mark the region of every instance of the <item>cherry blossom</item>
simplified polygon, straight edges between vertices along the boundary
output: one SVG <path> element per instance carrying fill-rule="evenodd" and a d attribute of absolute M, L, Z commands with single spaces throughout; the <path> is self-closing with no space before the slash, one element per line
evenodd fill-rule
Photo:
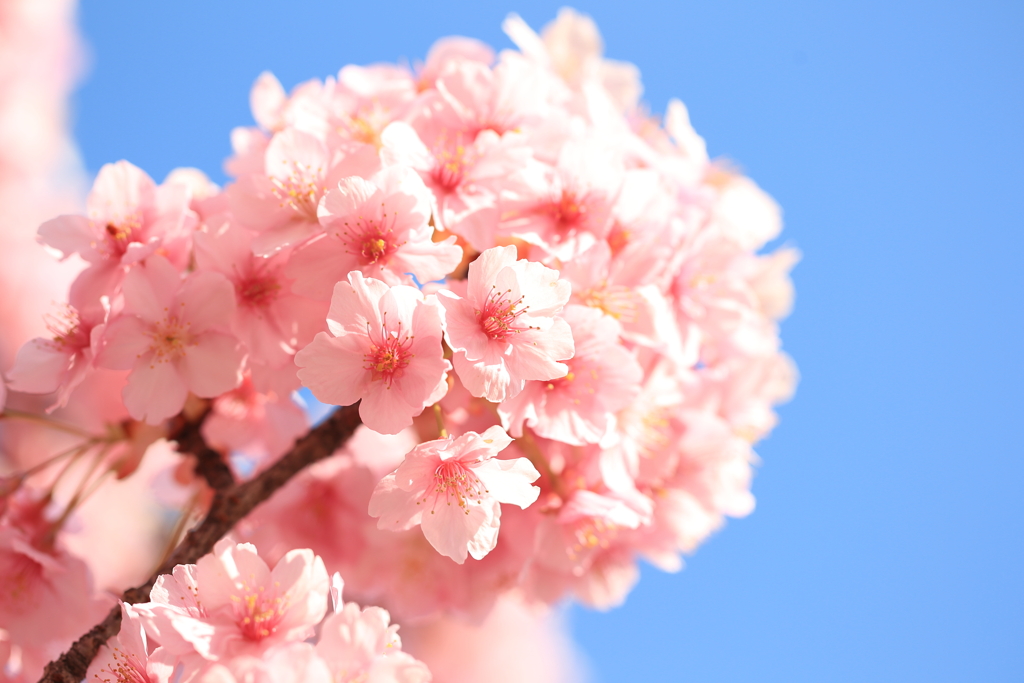
<path fill-rule="evenodd" d="M 304 639 L 311 635 L 316 624 L 323 618 L 327 607 L 328 577 L 322 561 L 309 550 L 295 550 L 284 556 L 272 570 L 259 557 L 254 546 L 221 539 L 211 554 L 200 558 L 193 569 L 186 568 L 177 579 L 154 588 L 150 602 L 138 606 L 139 611 L 146 615 L 145 623 L 166 646 L 177 650 L 186 643 L 201 657 L 213 661 L 246 654 L 257 655 L 280 643 Z"/>
<path fill-rule="evenodd" d="M 125 306 L 121 314 L 108 324 L 96 360 L 98 365 L 117 370 L 130 370 L 123 395 L 126 408 L 134 418 L 155 424 L 180 412 L 189 391 L 203 397 L 214 397 L 237 386 L 241 380 L 241 369 L 244 353 L 236 338 L 222 331 L 234 312 L 234 292 L 230 282 L 217 272 L 194 273 L 182 280 L 178 272 L 168 261 L 157 255 L 131 271 L 125 281 Z"/>
<path fill-rule="evenodd" d="M 443 279 L 462 259 L 462 249 L 455 245 L 456 238 L 452 236 L 441 242 L 431 241 L 432 230 L 428 223 L 430 216 L 430 195 L 415 172 L 403 167 L 391 167 L 377 174 L 370 180 L 354 177 L 342 179 L 336 187 L 327 191 L 319 209 L 320 221 L 326 231 L 325 235 L 297 250 L 289 261 L 288 272 L 296 281 L 294 288 L 296 292 L 315 299 L 329 299 L 335 283 L 343 279 L 353 270 L 391 284 L 411 284 L 411 275 L 421 282 Z"/>
<path fill-rule="evenodd" d="M 159 187 L 142 171 L 125 160 L 101 168 L 88 199 L 88 216 L 61 216 L 45 223 L 39 229 L 39 239 L 66 258 L 72 254 L 78 254 L 91 265 L 78 277 L 72 288 L 73 297 L 98 306 L 101 296 L 114 294 L 123 279 L 125 267 L 138 263 L 160 249 L 178 263 L 187 258 L 189 231 L 195 223 L 195 216 L 189 209 L 189 195 L 186 187 L 179 184 L 166 184 Z"/>
<path fill-rule="evenodd" d="M 558 272 L 535 262 L 517 260 L 516 246 L 489 248 L 470 265 L 466 294 L 463 298 L 448 290 L 439 290 L 438 299 L 445 312 L 446 340 L 454 352 L 453 365 L 462 382 L 473 395 L 497 402 L 512 398 L 522 390 L 527 380 L 553 380 L 566 375 L 569 369 L 561 362 L 573 356 L 573 342 L 569 325 L 557 315 L 570 297 L 569 283 L 558 278 Z"/>
<path fill-rule="evenodd" d="M 569 370 L 565 376 L 545 382 L 533 381 L 527 383 L 524 391 L 500 404 L 499 413 L 505 426 L 513 436 L 521 436 L 524 423 L 542 436 L 575 445 L 599 442 L 614 432 L 616 412 L 626 407 L 636 398 L 643 373 L 639 363 L 618 341 L 621 328 L 615 320 L 592 308 L 570 305 L 562 314 L 571 327 L 575 344 L 575 354 L 567 363 Z"/>
<path fill-rule="evenodd" d="M 146 633 L 139 617 L 131 605 L 121 603 L 121 631 L 104 645 L 90 666 L 85 679 L 88 683 L 169 683 L 173 680 L 176 661 L 164 648 L 157 648 L 151 654 L 148 649 Z"/>
<path fill-rule="evenodd" d="M 446 372 L 452 367 L 443 357 L 441 346 L 441 322 L 438 308 L 425 300 L 417 289 L 405 286 L 390 287 L 381 281 L 363 277 L 359 270 L 348 274 L 348 282 L 340 282 L 335 286 L 328 321 L 331 333 L 319 333 L 311 344 L 296 355 L 300 379 L 320 401 L 346 406 L 360 400 L 360 416 L 367 426 L 386 434 L 395 434 L 412 423 L 412 418 L 447 392 Z"/>
<path fill-rule="evenodd" d="M 798 373 L 779 340 L 780 319 L 792 308 L 795 248 L 765 248 L 781 230 L 781 209 L 755 182 L 709 154 L 683 103 L 672 99 L 662 119 L 641 105 L 638 69 L 604 58 L 601 36 L 590 18 L 567 9 L 539 33 L 511 14 L 503 26 L 517 48 L 496 52 L 471 38 L 441 39 L 422 63 L 351 65 L 286 90 L 272 73 L 261 73 L 249 93 L 253 122 L 231 130 L 230 180 L 221 188 L 198 169 L 175 168 L 160 185 L 125 160 L 101 168 L 84 209 L 58 203 L 37 236 L 56 260 L 43 269 L 14 241 L 0 250 L 11 295 L 0 304 L 3 424 L 0 433 L 0 678 L 30 681 L 112 602 L 95 593 L 89 569 L 113 595 L 137 583 L 208 514 L 216 525 L 221 503 L 256 491 L 316 449 L 321 460 L 303 470 L 232 528 L 211 553 L 156 580 L 148 603 L 122 607 L 123 628 L 92 664 L 89 681 L 252 683 L 429 681 L 432 661 L 445 681 L 510 679 L 518 669 L 493 672 L 495 653 L 537 650 L 532 615 L 491 637 L 474 630 L 515 599 L 529 602 L 531 614 L 568 596 L 600 609 L 620 604 L 637 579 L 639 558 L 670 572 L 727 520 L 752 512 L 756 445 L 778 422 L 774 407 L 792 395 Z M 4 217 L 38 172 L 38 158 L 13 159 L 24 125 L 12 127 L 3 112 L 23 101 L 6 90 L 20 72 L 0 83 L 0 185 Z M 192 429 L 233 468 L 239 489 L 222 488 L 185 451 Z M 331 444 L 337 421 L 304 438 L 332 406 L 357 404 L 362 426 Z M 69 302 L 54 316 L 30 310 L 44 300 Z"/>
<path fill-rule="evenodd" d="M 420 525 L 426 538 L 437 551 L 462 564 L 468 554 L 479 560 L 496 547 L 501 503 L 518 505 L 525 509 L 537 499 L 540 489 L 529 485 L 541 475 L 527 459 L 499 460 L 494 457 L 512 442 L 501 427 L 493 427 L 480 434 L 469 432 L 460 436 L 422 443 L 412 450 L 401 465 L 378 484 L 370 501 L 369 514 L 379 518 L 378 527 L 399 531 Z"/>

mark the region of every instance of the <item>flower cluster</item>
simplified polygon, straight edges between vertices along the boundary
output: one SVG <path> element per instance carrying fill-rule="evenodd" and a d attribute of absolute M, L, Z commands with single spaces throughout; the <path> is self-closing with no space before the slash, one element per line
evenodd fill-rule
<path fill-rule="evenodd" d="M 122 620 L 119 634 L 108 641 L 91 665 L 85 680 L 90 683 L 196 681 L 202 683 L 270 682 L 337 683 L 372 681 L 379 683 L 430 683 L 430 672 L 424 664 L 401 650 L 401 641 L 387 611 L 377 607 L 360 608 L 355 602 L 341 602 L 342 581 L 338 574 L 329 579 L 322 560 L 307 549 L 290 551 L 270 570 L 251 544 L 235 544 L 225 539 L 194 565 L 178 565 L 170 575 L 161 575 L 152 590 L 150 602 L 132 605 L 121 603 Z M 327 615 L 329 594 L 335 609 Z M 317 643 L 308 642 L 316 634 Z"/>
<path fill-rule="evenodd" d="M 123 607 L 124 630 L 89 674 L 103 680 L 184 680 L 425 680 L 423 665 L 400 653 L 386 613 L 346 606 L 321 624 L 319 644 L 304 643 L 324 616 L 329 571 L 344 574 L 350 594 L 413 621 L 460 613 L 481 619 L 503 593 L 546 604 L 570 595 L 599 608 L 619 603 L 636 580 L 638 557 L 670 571 L 726 518 L 751 512 L 752 445 L 774 428 L 773 406 L 791 394 L 796 371 L 780 347 L 777 322 L 791 306 L 794 249 L 763 250 L 781 231 L 780 209 L 754 182 L 709 157 L 681 102 L 672 100 L 662 123 L 639 106 L 639 75 L 631 65 L 604 60 L 594 23 L 566 9 L 540 36 L 512 14 L 503 27 L 519 49 L 500 52 L 465 37 L 440 40 L 416 70 L 392 65 L 346 66 L 333 78 L 303 82 L 288 94 L 270 73 L 258 78 L 250 98 L 256 125 L 232 131 L 231 183 L 220 189 L 195 169 L 179 169 L 159 184 L 125 160 L 100 169 L 82 215 L 63 215 L 41 225 L 38 238 L 52 253 L 85 262 L 49 335 L 26 342 L 6 376 L 12 394 L 46 394 L 46 411 L 89 439 L 53 461 L 90 462 L 80 492 L 107 469 L 124 478 L 177 417 L 205 414 L 202 435 L 244 479 L 281 457 L 308 426 L 292 394 L 303 387 L 325 405 L 358 405 L 363 425 L 336 455 L 305 471 L 234 530 L 279 563 L 271 573 L 249 545 L 219 544 L 215 554 L 160 580 L 149 604 Z M 191 492 L 183 524 L 210 499 L 199 478 L 179 467 L 175 484 Z"/>

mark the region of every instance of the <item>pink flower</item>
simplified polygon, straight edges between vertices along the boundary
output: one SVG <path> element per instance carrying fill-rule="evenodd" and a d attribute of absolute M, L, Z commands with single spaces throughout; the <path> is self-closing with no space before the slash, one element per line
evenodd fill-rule
<path fill-rule="evenodd" d="M 39 229 L 39 241 L 61 253 L 63 259 L 76 252 L 91 265 L 81 273 L 72 288 L 74 298 L 97 305 L 101 296 L 115 292 L 124 275 L 124 267 L 137 263 L 161 249 L 177 263 L 185 264 L 189 235 L 196 217 L 189 209 L 189 192 L 185 186 L 172 183 L 157 187 L 149 176 L 126 160 L 103 166 L 98 174 L 87 202 L 88 216 L 61 216 L 44 223 Z"/>
<path fill-rule="evenodd" d="M 289 261 L 287 273 L 297 281 L 293 288 L 297 293 L 316 299 L 329 299 L 335 283 L 344 279 L 349 272 L 357 270 L 367 277 L 374 277 L 390 284 L 411 284 L 409 274 L 424 282 L 442 279 L 458 265 L 462 257 L 462 249 L 455 245 L 456 238 L 452 236 L 442 242 L 432 242 L 433 229 L 430 225 L 430 195 L 416 173 L 406 167 L 391 167 L 367 180 L 357 176 L 342 179 L 335 189 L 328 190 L 319 208 L 320 222 L 328 234 L 298 249 Z"/>
<path fill-rule="evenodd" d="M 507 203 L 502 214 L 501 231 L 538 246 L 551 255 L 567 261 L 607 236 L 612 224 L 612 206 L 622 182 L 623 170 L 612 154 L 594 142 L 587 143 L 573 140 L 565 144 L 554 167 L 538 164 L 530 168 L 535 172 L 525 174 L 530 186 L 517 201 Z"/>
<path fill-rule="evenodd" d="M 100 618 L 111 602 L 95 597 L 92 577 L 85 562 L 54 543 L 52 522 L 44 517 L 47 500 L 29 495 L 23 490 L 4 499 L 0 504 L 8 508 L 0 518 L 0 633 L 11 634 L 13 645 L 23 648 L 60 652 Z"/>
<path fill-rule="evenodd" d="M 385 164 L 406 166 L 416 170 L 433 195 L 436 203 L 433 212 L 436 226 L 464 237 L 474 248 L 482 251 L 492 245 L 499 217 L 499 196 L 511 186 L 516 186 L 520 171 L 530 158 L 530 149 L 525 147 L 523 137 L 513 133 L 500 136 L 493 131 L 462 131 L 464 122 L 449 108 L 424 113 L 424 120 L 416 128 L 402 121 L 393 122 L 381 134 L 382 145 L 381 156 Z"/>
<path fill-rule="evenodd" d="M 446 373 L 452 366 L 442 357 L 440 312 L 436 306 L 425 301 L 417 289 L 405 286 L 390 287 L 381 281 L 365 277 L 358 271 L 352 271 L 347 282 L 339 282 L 335 287 L 328 319 L 331 334 L 319 333 L 311 344 L 295 355 L 299 378 L 321 402 L 339 405 L 349 405 L 361 399 L 359 411 L 364 424 L 380 433 L 395 434 L 411 424 L 414 416 L 443 397 L 447 390 Z"/>
<path fill-rule="evenodd" d="M 237 339 L 219 330 L 230 321 L 235 309 L 234 291 L 229 281 L 221 274 L 209 272 L 192 273 L 183 282 L 176 268 L 160 256 L 153 256 L 129 273 L 124 284 L 125 305 L 122 313 L 108 324 L 95 363 L 116 370 L 131 370 L 122 394 L 125 406 L 134 419 L 156 424 L 180 411 L 190 391 L 200 397 L 214 397 L 240 384 L 244 352 Z"/>
<path fill-rule="evenodd" d="M 224 664 L 219 663 L 213 664 L 203 670 L 195 680 L 199 683 L 333 683 L 331 674 L 326 663 L 316 652 L 312 644 L 304 642 L 290 642 L 269 649 L 259 656 L 245 655 L 232 658 Z"/>
<path fill-rule="evenodd" d="M 320 631 L 320 639 L 316 646 L 316 651 L 325 661 L 333 676 L 336 683 L 360 683 L 367 680 L 376 683 L 428 683 L 431 679 L 430 672 L 424 664 L 401 650 L 401 640 L 397 634 L 398 626 L 390 624 L 390 614 L 384 609 L 372 606 L 362 609 L 353 602 L 340 604 L 340 581 L 339 577 L 335 602 L 335 613 L 327 617 Z"/>
<path fill-rule="evenodd" d="M 251 379 L 247 375 L 239 387 L 216 398 L 211 411 L 201 427 L 202 435 L 213 448 L 232 451 L 234 455 L 246 456 L 249 460 L 249 470 L 261 470 L 289 450 L 296 440 L 309 429 L 309 421 L 304 411 L 287 396 L 282 397 L 274 392 L 262 393 L 256 390 Z M 246 472 L 236 472 L 242 476 Z"/>
<path fill-rule="evenodd" d="M 157 648 L 151 655 L 148 651 L 146 634 L 141 620 L 132 605 L 121 603 L 122 618 L 120 632 L 107 641 L 89 667 L 85 680 L 89 683 L 167 683 L 173 678 L 176 662 L 173 656 L 164 648 Z"/>
<path fill-rule="evenodd" d="M 72 392 L 85 378 L 93 363 L 94 342 L 104 331 L 102 310 L 91 308 L 81 314 L 69 304 L 63 315 L 48 321 L 48 326 L 53 335 L 51 339 L 37 338 L 30 340 L 19 350 L 14 365 L 8 374 L 9 387 L 16 391 L 31 393 L 45 393 L 59 392 L 50 410 L 65 406 Z"/>
<path fill-rule="evenodd" d="M 326 189 L 333 186 L 339 178 L 352 175 L 370 175 L 380 167 L 374 148 L 362 146 L 347 153 L 332 154 L 316 136 L 291 127 L 275 135 L 267 147 L 265 154 L 265 174 L 255 173 L 245 176 L 227 190 L 231 211 L 244 226 L 258 233 L 252 247 L 257 255 L 268 255 L 288 245 L 298 244 L 321 232 L 317 216 L 317 207 Z"/>
<path fill-rule="evenodd" d="M 542 436 L 578 446 L 599 442 L 613 431 L 616 424 L 615 413 L 629 405 L 638 396 L 643 372 L 635 357 L 617 341 L 622 327 L 614 320 L 597 309 L 572 304 L 564 310 L 564 319 L 571 325 L 576 354 L 567 362 L 570 371 L 563 377 L 545 382 L 528 382 L 524 391 L 499 405 L 499 413 L 506 428 L 515 436 L 521 436 L 524 422 Z"/>
<path fill-rule="evenodd" d="M 230 322 L 232 332 L 247 346 L 251 360 L 275 368 L 292 365 L 292 358 L 298 341 L 300 324 L 309 313 L 310 306 L 304 299 L 290 292 L 292 281 L 284 273 L 287 258 L 283 253 L 268 257 L 257 256 L 252 253 L 253 235 L 239 226 L 226 222 L 218 228 L 195 233 L 195 258 L 198 269 L 220 273 L 228 278 L 234 286 L 236 301 L 234 315 Z"/>
<path fill-rule="evenodd" d="M 236 544 L 228 539 L 221 539 L 211 554 L 201 557 L 193 569 L 186 566 L 180 577 L 158 584 L 151 594 L 151 602 L 137 606 L 149 631 L 166 646 L 180 655 L 188 654 L 187 646 L 205 659 L 215 661 L 242 655 L 259 655 L 274 646 L 310 637 L 326 612 L 329 581 L 323 562 L 309 550 L 291 550 L 270 570 L 251 544 Z"/>
<path fill-rule="evenodd" d="M 565 376 L 569 369 L 561 361 L 571 358 L 574 352 L 572 335 L 568 324 L 557 315 L 570 297 L 569 282 L 558 279 L 558 272 L 538 263 L 518 260 L 516 246 L 487 249 L 470 265 L 466 297 L 462 298 L 447 290 L 438 291 L 438 299 L 445 311 L 446 339 L 454 352 L 453 361 L 455 369 L 466 388 L 475 396 L 498 402 L 514 397 L 522 390 L 527 380 L 550 380 Z"/>
<path fill-rule="evenodd" d="M 468 432 L 460 436 L 425 442 L 414 448 L 399 467 L 380 481 L 370 500 L 369 515 L 379 518 L 378 528 L 401 532 L 419 524 L 427 541 L 439 552 L 462 565 L 468 554 L 479 560 L 495 548 L 500 520 L 500 503 L 515 504 L 525 509 L 537 499 L 540 489 L 530 484 L 541 476 L 528 459 L 498 460 L 494 456 L 513 441 L 500 427 L 493 426 L 481 434 Z"/>

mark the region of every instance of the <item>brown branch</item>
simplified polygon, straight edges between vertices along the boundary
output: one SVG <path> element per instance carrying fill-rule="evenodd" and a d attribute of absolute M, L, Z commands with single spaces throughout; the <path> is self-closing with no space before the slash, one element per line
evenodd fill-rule
<path fill-rule="evenodd" d="M 224 460 L 222 454 L 210 447 L 202 436 L 201 431 L 202 426 L 209 412 L 209 407 L 194 420 L 182 420 L 181 424 L 174 427 L 167 439 L 177 442 L 179 452 L 193 455 L 198 460 L 194 472 L 203 478 L 214 492 L 225 492 L 237 483 L 230 468 Z"/>
<path fill-rule="evenodd" d="M 358 403 L 338 410 L 296 443 L 292 450 L 273 465 L 251 480 L 216 491 L 209 512 L 200 524 L 188 532 L 184 540 L 144 584 L 125 591 L 121 599 L 127 604 L 148 601 L 150 591 L 159 575 L 170 573 L 175 565 L 194 563 L 205 554 L 244 517 L 305 467 L 330 455 L 350 437 L 359 425 Z M 81 683 L 100 646 L 119 631 L 121 615 L 119 606 L 115 606 L 103 621 L 80 638 L 60 657 L 47 665 L 40 683 Z M 182 433 L 174 435 L 180 446 L 189 443 L 188 426 L 182 428 Z"/>

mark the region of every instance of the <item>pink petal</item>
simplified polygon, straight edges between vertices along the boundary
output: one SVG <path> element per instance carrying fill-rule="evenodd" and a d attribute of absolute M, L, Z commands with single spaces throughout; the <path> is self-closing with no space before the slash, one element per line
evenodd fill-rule
<path fill-rule="evenodd" d="M 266 167 L 268 176 L 274 178 L 289 179 L 299 174 L 311 180 L 323 176 L 327 169 L 328 161 L 327 151 L 322 142 L 312 135 L 293 128 L 289 128 L 275 135 L 268 146 L 266 154 Z"/>
<path fill-rule="evenodd" d="M 469 288 L 467 294 L 467 298 L 473 305 L 479 305 L 485 302 L 490 294 L 492 285 L 494 284 L 498 274 L 502 269 L 516 263 L 517 257 L 517 249 L 515 244 L 503 247 L 496 247 L 483 251 L 479 257 L 470 264 L 468 275 Z"/>
<path fill-rule="evenodd" d="M 375 184 L 361 177 L 355 176 L 341 179 L 335 188 L 328 189 L 323 198 L 318 208 L 318 217 L 323 225 L 329 229 L 343 229 L 343 221 L 356 217 L 362 212 L 366 212 L 364 205 L 376 198 L 380 191 Z"/>
<path fill-rule="evenodd" d="M 151 327 L 137 317 L 129 315 L 123 315 L 116 318 L 106 326 L 95 362 L 99 366 L 115 370 L 130 370 L 139 362 L 141 357 L 149 351 L 152 341 L 150 337 Z"/>
<path fill-rule="evenodd" d="M 174 363 L 154 361 L 152 354 L 146 354 L 128 376 L 126 385 L 122 391 L 124 404 L 132 418 L 155 425 L 177 414 L 183 408 L 189 389 Z"/>
<path fill-rule="evenodd" d="M 124 313 L 138 316 L 147 322 L 156 323 L 165 318 L 172 301 L 181 284 L 181 277 L 179 271 L 160 255 L 154 255 L 144 263 L 133 267 L 125 278 L 123 287 L 125 300 Z"/>
<path fill-rule="evenodd" d="M 292 289 L 295 293 L 313 299 L 326 301 L 331 299 L 332 292 L 336 284 L 344 281 L 348 273 L 359 267 L 355 257 L 348 253 L 345 244 L 331 235 L 322 235 L 298 248 L 290 257 L 285 270 L 286 275 L 294 280 Z"/>
<path fill-rule="evenodd" d="M 421 514 L 424 510 L 422 505 L 417 506 L 415 500 L 420 496 L 419 492 L 413 493 L 400 489 L 397 484 L 395 474 L 388 474 L 377 485 L 369 501 L 368 514 L 372 517 L 378 518 L 378 528 L 383 530 L 402 531 L 409 529 L 420 523 Z"/>
<path fill-rule="evenodd" d="M 67 258 L 76 252 L 91 263 L 97 263 L 103 260 L 102 255 L 93 246 L 97 238 L 91 227 L 90 221 L 86 217 L 77 215 L 63 215 L 43 223 L 38 230 L 38 238 L 41 243 L 59 252 L 62 260 Z"/>
<path fill-rule="evenodd" d="M 69 302 L 81 312 L 89 312 L 96 313 L 102 316 L 103 309 L 101 298 L 105 296 L 110 297 L 120 290 L 127 270 L 116 260 L 111 259 L 96 263 L 82 271 L 72 283 L 69 294 Z"/>
<path fill-rule="evenodd" d="M 172 308 L 182 321 L 188 324 L 191 332 L 196 335 L 210 329 L 226 328 L 235 312 L 236 300 L 234 288 L 230 281 L 222 274 L 213 272 L 195 272 L 188 277 L 175 297 Z"/>
<path fill-rule="evenodd" d="M 398 384 L 389 386 L 382 381 L 370 381 L 363 394 L 359 409 L 360 417 L 366 426 L 382 434 L 396 434 L 412 424 L 412 418 L 422 412 L 423 406 L 410 406 L 403 393 L 396 388 Z"/>
<path fill-rule="evenodd" d="M 485 485 L 490 495 L 498 502 L 517 505 L 524 509 L 536 501 L 540 492 L 539 487 L 530 485 L 541 476 L 531 462 L 525 458 L 518 458 L 507 460 L 494 458 L 481 463 L 472 469 Z"/>
<path fill-rule="evenodd" d="M 98 217 L 103 221 L 117 221 L 139 211 L 152 201 L 156 185 L 152 179 L 143 171 L 129 162 L 123 160 L 112 164 L 105 164 L 98 173 L 87 202 L 90 215 Z"/>
<path fill-rule="evenodd" d="M 300 368 L 298 376 L 303 385 L 310 389 L 319 401 L 335 405 L 350 405 L 356 402 L 365 392 L 370 380 L 369 372 L 364 369 L 364 356 L 369 350 L 368 338 L 351 335 L 336 338 L 320 332 L 310 344 L 295 355 L 295 362 Z"/>
<path fill-rule="evenodd" d="M 432 508 L 424 511 L 421 524 L 423 534 L 428 541 L 439 553 L 452 559 L 459 564 L 463 564 L 466 560 L 470 543 L 483 526 L 490 526 L 495 516 L 501 514 L 496 501 L 491 506 L 486 502 L 468 505 L 466 509 L 439 498 Z M 486 541 L 491 537 L 485 530 Z"/>
<path fill-rule="evenodd" d="M 377 279 L 363 277 L 362 272 L 354 271 L 348 274 L 348 282 L 342 281 L 335 284 L 330 308 L 327 316 L 329 329 L 337 336 L 345 332 L 363 335 L 367 333 L 367 322 L 374 331 L 379 331 L 380 323 L 378 304 L 380 300 L 389 290 L 389 286 Z"/>
<path fill-rule="evenodd" d="M 276 128 L 279 122 L 281 112 L 287 101 L 286 93 L 277 78 L 272 73 L 264 71 L 257 79 L 250 92 L 250 106 L 254 118 L 259 126 L 265 130 L 272 130 Z"/>
<path fill-rule="evenodd" d="M 133 242 L 128 245 L 120 260 L 121 265 L 128 266 L 144 260 L 157 251 L 163 244 L 162 238 L 158 236 L 150 237 L 146 243 L 137 242 Z"/>
<path fill-rule="evenodd" d="M 15 391 L 30 393 L 50 393 L 57 390 L 67 373 L 74 351 L 47 339 L 35 338 L 26 343 L 18 350 L 14 365 L 7 374 L 8 386 Z"/>
<path fill-rule="evenodd" d="M 211 331 L 199 334 L 193 339 L 194 345 L 188 347 L 180 363 L 182 377 L 190 390 L 199 397 L 212 398 L 228 391 L 238 386 L 242 379 L 242 365 L 245 355 L 244 351 L 237 339 L 230 335 Z"/>

